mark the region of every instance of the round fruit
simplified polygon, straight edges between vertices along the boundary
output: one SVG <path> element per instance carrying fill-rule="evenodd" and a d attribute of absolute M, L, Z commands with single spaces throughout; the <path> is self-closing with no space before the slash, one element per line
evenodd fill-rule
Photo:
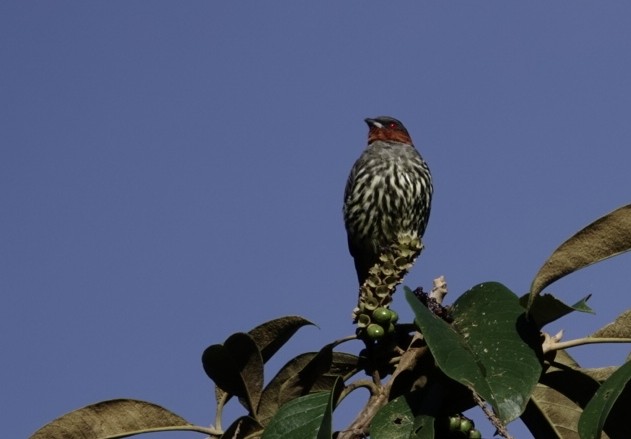
<path fill-rule="evenodd" d="M 454 416 L 449 418 L 449 431 L 455 431 L 459 430 L 460 426 L 460 418 L 456 416 Z"/>
<path fill-rule="evenodd" d="M 369 338 L 375 340 L 380 339 L 384 336 L 385 332 L 383 328 L 379 325 L 374 323 L 369 325 L 366 329 L 366 333 Z"/>
<path fill-rule="evenodd" d="M 473 427 L 472 423 L 470 420 L 466 419 L 461 419 L 460 424 L 460 431 L 466 433 L 470 431 Z"/>
<path fill-rule="evenodd" d="M 481 432 L 477 430 L 474 429 L 469 431 L 469 439 L 481 439 Z"/>
<path fill-rule="evenodd" d="M 394 324 L 398 322 L 399 318 L 399 316 L 397 312 L 393 310 L 390 310 L 391 315 L 390 320 L 390 322 Z"/>
<path fill-rule="evenodd" d="M 383 307 L 379 307 L 374 310 L 372 314 L 372 318 L 375 322 L 383 325 L 389 323 L 391 319 L 391 311 L 387 308 Z"/>

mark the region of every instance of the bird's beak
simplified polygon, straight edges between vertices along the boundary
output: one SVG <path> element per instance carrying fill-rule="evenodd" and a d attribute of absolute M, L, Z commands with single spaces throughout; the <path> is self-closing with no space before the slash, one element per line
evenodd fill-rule
<path fill-rule="evenodd" d="M 379 129 L 383 128 L 383 125 L 381 123 L 374 119 L 368 118 L 366 118 L 365 121 L 371 129 L 372 128 L 379 128 Z"/>

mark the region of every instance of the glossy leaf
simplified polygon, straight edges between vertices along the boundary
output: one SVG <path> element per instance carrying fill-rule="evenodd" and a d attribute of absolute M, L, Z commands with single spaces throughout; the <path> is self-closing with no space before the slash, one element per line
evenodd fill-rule
<path fill-rule="evenodd" d="M 40 429 L 32 435 L 29 439 L 99 439 L 107 437 L 122 437 L 144 432 L 159 431 L 189 430 L 209 433 L 204 428 L 194 426 L 181 417 L 157 405 L 143 401 L 128 399 L 117 399 L 97 403 L 69 413 L 53 421 Z"/>
<path fill-rule="evenodd" d="M 414 426 L 414 430 L 411 436 L 410 435 L 410 439 L 435 439 L 435 417 L 428 415 L 420 415 L 415 418 Z"/>
<path fill-rule="evenodd" d="M 409 405 L 405 395 L 396 398 L 388 403 L 377 412 L 371 423 L 370 433 L 371 439 L 409 439 L 414 430 L 414 422 L 415 418 L 412 407 Z"/>
<path fill-rule="evenodd" d="M 451 326 L 434 315 L 407 289 L 406 297 L 414 311 L 417 323 L 438 365 L 447 376 L 472 389 L 493 406 L 502 422 L 509 422 L 521 414 L 538 380 L 541 370 L 538 335 L 525 319 L 524 310 L 519 304 L 518 297 L 500 283 L 490 282 L 473 287 L 455 302 L 453 309 L 454 322 Z"/>
<path fill-rule="evenodd" d="M 580 418 L 578 425 L 579 433 L 582 439 L 599 439 L 608 416 L 614 405 L 625 390 L 630 392 L 628 384 L 631 379 L 631 362 L 627 362 L 612 374 L 600 387 L 585 408 Z M 624 419 L 623 422 L 628 422 L 628 419 Z"/>
<path fill-rule="evenodd" d="M 202 356 L 203 367 L 208 376 L 222 389 L 230 394 L 238 396 L 245 407 L 251 414 L 256 415 L 256 411 L 260 398 L 263 386 L 263 362 L 260 351 L 250 335 L 243 333 L 235 333 L 228 338 L 223 345 L 212 345 L 205 350 Z"/>
<path fill-rule="evenodd" d="M 546 287 L 557 280 L 573 272 L 595 263 L 627 251 L 631 250 L 631 205 L 626 205 L 604 216 L 585 227 L 558 247 L 540 269 L 532 281 L 529 296 L 529 307 L 531 306 L 536 296 Z"/>
<path fill-rule="evenodd" d="M 299 397 L 283 405 L 265 429 L 261 439 L 330 439 L 332 435 L 332 410 L 341 385 L 337 385 L 333 392 L 320 392 Z"/>
<path fill-rule="evenodd" d="M 378 411 L 371 422 L 370 433 L 371 439 L 434 439 L 434 416 L 426 414 L 416 414 L 418 409 L 423 403 L 410 394 L 406 394 L 392 400 Z"/>

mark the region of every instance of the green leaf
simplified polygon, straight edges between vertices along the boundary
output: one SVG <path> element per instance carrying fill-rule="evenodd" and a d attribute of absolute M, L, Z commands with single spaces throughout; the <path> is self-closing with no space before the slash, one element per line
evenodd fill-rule
<path fill-rule="evenodd" d="M 420 407 L 423 403 L 419 396 L 418 392 L 412 392 L 398 397 L 392 400 L 378 411 L 371 422 L 370 431 L 370 435 L 371 439 L 434 439 L 434 416 L 427 414 L 417 414 Z"/>
<path fill-rule="evenodd" d="M 541 328 L 547 324 L 560 318 L 572 312 L 576 311 L 594 314 L 593 310 L 587 306 L 587 302 L 591 296 L 590 294 L 573 305 L 568 305 L 550 294 L 545 294 L 536 297 L 529 311 L 529 318 L 533 321 L 537 328 Z M 525 308 L 528 306 L 529 295 L 525 295 L 520 298 L 520 304 Z"/>
<path fill-rule="evenodd" d="M 334 404 L 341 389 L 341 379 L 337 384 L 332 392 L 322 392 L 311 394 L 297 398 L 285 404 L 272 419 L 262 435 L 262 439 L 332 439 L 332 412 Z"/>
<path fill-rule="evenodd" d="M 435 439 L 435 417 L 428 415 L 420 415 L 415 418 L 413 435 L 410 436 L 410 439 Z"/>
<path fill-rule="evenodd" d="M 592 264 L 625 252 L 631 250 L 631 205 L 626 205 L 600 218 L 581 230 L 558 247 L 539 270 L 532 282 L 529 295 L 529 309 L 537 295 L 547 286 L 566 275 Z"/>
<path fill-rule="evenodd" d="M 406 288 L 406 298 L 411 305 L 422 333 L 441 370 L 449 377 L 472 389 L 493 406 L 502 422 L 510 422 L 522 413 L 542 371 L 538 355 L 540 351 L 538 332 L 526 321 L 523 308 L 519 304 L 517 296 L 500 283 L 488 282 L 474 287 L 461 296 L 454 304 L 453 313 L 454 321 L 451 326 L 438 318 L 419 302 L 410 290 Z"/>
<path fill-rule="evenodd" d="M 256 344 L 249 334 L 241 333 L 235 333 L 226 340 L 223 345 L 212 345 L 205 350 L 202 356 L 202 361 L 205 372 L 219 387 L 228 393 L 239 397 L 240 401 L 249 412 L 255 416 L 263 387 L 263 361 L 259 350 Z"/>
<path fill-rule="evenodd" d="M 254 328 L 248 332 L 257 345 L 261 353 L 264 362 L 266 362 L 302 327 L 308 325 L 313 325 L 313 323 L 299 316 L 286 316 L 269 321 Z"/>
<path fill-rule="evenodd" d="M 627 362 L 612 374 L 600 387 L 585 408 L 577 426 L 581 439 L 596 439 L 600 438 L 606 420 L 615 403 L 627 388 L 627 385 L 631 379 L 631 362 Z"/>
<path fill-rule="evenodd" d="M 93 439 L 101 439 L 109 437 L 125 437 L 135 434 L 146 432 L 185 430 L 199 431 L 208 433 L 207 429 L 194 426 L 181 417 L 157 405 L 143 401 L 128 399 L 116 399 L 97 403 L 69 413 L 57 419 L 46 425 L 33 434 L 29 439 L 68 439 L 72 438 Z"/>
<path fill-rule="evenodd" d="M 378 411 L 371 422 L 370 433 L 371 439 L 409 439 L 414 430 L 414 421 L 415 417 L 412 408 L 408 403 L 406 395 L 403 395 L 392 400 Z"/>

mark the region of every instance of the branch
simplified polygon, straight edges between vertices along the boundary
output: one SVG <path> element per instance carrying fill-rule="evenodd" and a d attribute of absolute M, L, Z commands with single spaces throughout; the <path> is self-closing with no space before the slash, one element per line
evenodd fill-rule
<path fill-rule="evenodd" d="M 588 337 L 565 341 L 566 342 L 559 342 L 557 337 L 551 337 L 546 334 L 546 338 L 543 344 L 543 353 L 579 346 L 590 344 L 609 343 L 631 343 L 631 338 L 604 338 Z"/>
<path fill-rule="evenodd" d="M 372 381 L 364 379 L 365 380 L 359 380 L 355 381 L 344 387 L 340 394 L 338 398 L 338 404 L 349 394 L 353 391 L 360 388 L 365 388 L 369 391 L 371 395 L 373 395 L 378 392 L 378 389 Z"/>
<path fill-rule="evenodd" d="M 500 435 L 506 439 L 513 439 L 507 430 L 504 424 L 495 414 L 488 406 L 485 402 L 476 392 L 471 389 L 474 399 L 476 403 L 482 410 L 491 423 L 496 429 L 496 434 Z"/>
<path fill-rule="evenodd" d="M 397 376 L 406 370 L 412 369 L 418 362 L 421 357 L 429 351 L 426 346 L 415 347 L 415 344 L 422 340 L 422 335 L 416 332 L 408 348 L 402 356 L 400 361 L 390 380 L 385 385 L 379 386 L 375 386 L 375 391 L 371 395 L 367 403 L 355 419 L 347 429 L 340 432 L 336 439 L 354 439 L 367 437 L 372 419 L 379 410 L 388 403 L 391 388 Z"/>

